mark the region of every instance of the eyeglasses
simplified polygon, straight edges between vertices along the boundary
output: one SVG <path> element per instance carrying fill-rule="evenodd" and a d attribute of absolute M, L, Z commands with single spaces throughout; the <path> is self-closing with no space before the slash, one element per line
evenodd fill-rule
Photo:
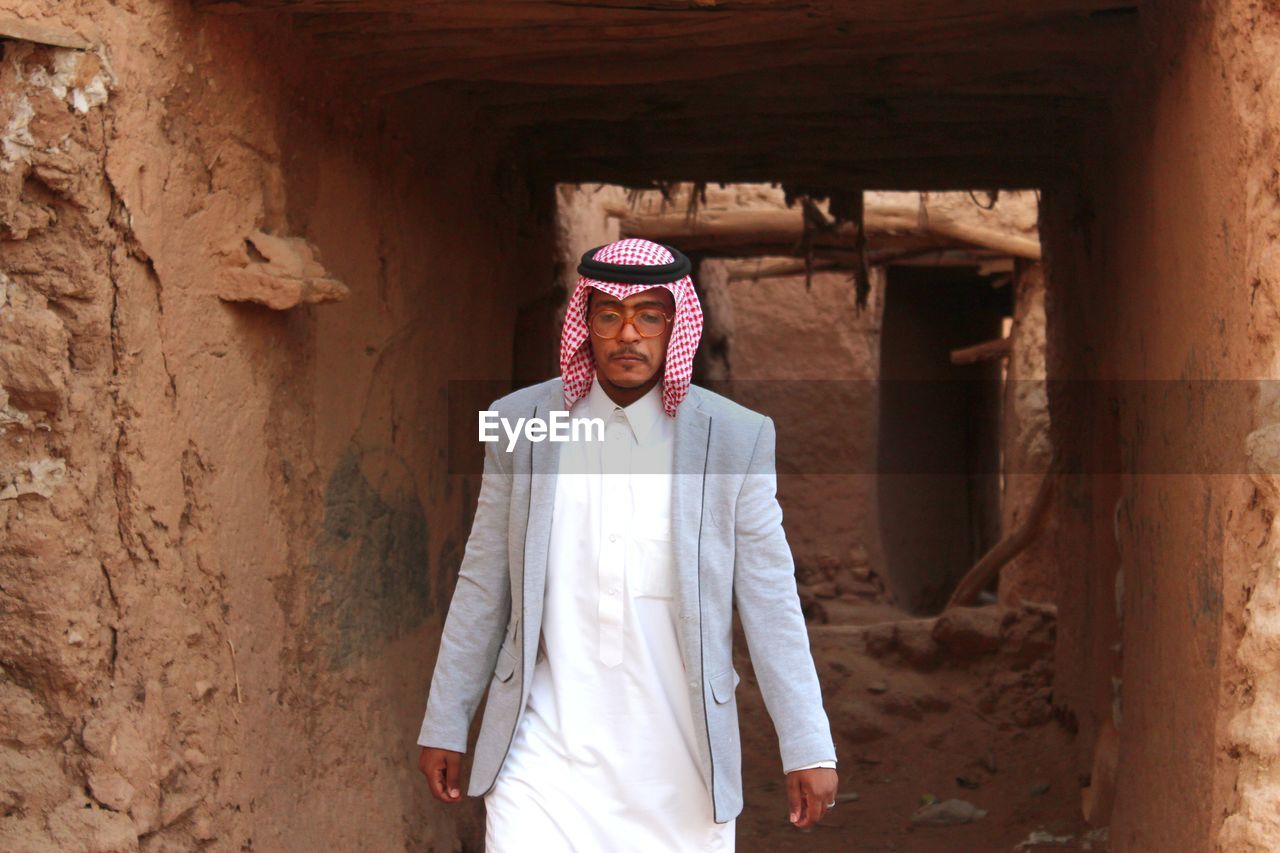
<path fill-rule="evenodd" d="M 656 309 L 642 309 L 625 318 L 618 310 L 604 309 L 591 316 L 589 323 L 591 331 L 600 338 L 611 339 L 617 337 L 626 324 L 632 324 L 639 335 L 646 338 L 658 337 L 663 334 L 672 317 Z"/>

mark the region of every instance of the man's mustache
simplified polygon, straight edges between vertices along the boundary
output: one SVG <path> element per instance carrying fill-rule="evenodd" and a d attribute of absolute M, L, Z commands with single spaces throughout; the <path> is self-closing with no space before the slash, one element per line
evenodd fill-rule
<path fill-rule="evenodd" d="M 636 357 L 644 361 L 648 360 L 646 356 L 641 352 L 633 350 L 623 350 L 614 353 L 610 356 L 611 360 L 626 356 L 631 356 Z"/>

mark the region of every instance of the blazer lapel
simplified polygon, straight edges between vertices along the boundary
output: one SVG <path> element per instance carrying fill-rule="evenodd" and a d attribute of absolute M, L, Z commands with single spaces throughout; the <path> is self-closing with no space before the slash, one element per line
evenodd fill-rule
<path fill-rule="evenodd" d="M 673 445 L 674 460 L 671 504 L 673 560 L 678 592 L 679 630 L 678 638 L 687 673 L 691 676 L 702 673 L 700 630 L 699 544 L 703 512 L 705 479 L 711 424 L 711 417 L 701 409 L 697 388 L 693 386 L 677 409 Z"/>
<path fill-rule="evenodd" d="M 529 500 L 522 572 L 522 595 L 523 607 L 525 672 L 530 672 L 534 662 L 532 656 L 537 647 L 542 618 L 548 554 L 561 442 L 544 440 L 539 442 L 531 442 Z M 562 382 L 552 382 L 551 390 L 532 412 L 533 417 L 547 419 L 552 411 L 565 411 Z"/>

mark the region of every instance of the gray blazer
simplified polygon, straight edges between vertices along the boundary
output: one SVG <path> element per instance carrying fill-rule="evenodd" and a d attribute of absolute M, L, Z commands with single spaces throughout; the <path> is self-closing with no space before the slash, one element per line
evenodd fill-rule
<path fill-rule="evenodd" d="M 726 823 L 742 811 L 741 750 L 732 647 L 732 607 L 736 603 L 760 689 L 777 732 L 784 771 L 836 757 L 796 587 L 793 563 L 775 493 L 775 429 L 771 419 L 694 384 L 676 412 L 671 530 L 677 579 L 678 640 L 695 727 L 704 780 L 712 794 L 715 822 Z M 466 753 L 469 726 L 487 685 L 489 690 L 466 794 L 481 797 L 490 791 L 507 755 L 530 694 L 530 677 L 539 643 L 559 442 L 519 440 L 510 453 L 504 440 L 486 444 L 482 492 L 445 623 L 418 744 Z M 560 378 L 509 393 L 491 406 L 504 418 L 541 417 L 565 409 Z"/>

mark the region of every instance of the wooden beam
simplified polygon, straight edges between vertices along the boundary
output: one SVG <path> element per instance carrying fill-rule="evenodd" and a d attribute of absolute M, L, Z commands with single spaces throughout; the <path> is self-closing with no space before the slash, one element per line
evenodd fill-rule
<path fill-rule="evenodd" d="M 463 54 L 469 59 L 536 57 L 551 54 L 569 56 L 599 53 L 602 44 L 625 44 L 631 62 L 644 62 L 648 52 L 695 45 L 702 62 L 715 63 L 718 49 L 755 44 L 802 42 L 812 49 L 837 48 L 847 57 L 883 55 L 890 44 L 894 54 L 919 56 L 959 52 L 975 53 L 1036 52 L 1043 56 L 1070 55 L 1082 62 L 1123 52 L 1137 34 L 1136 22 L 1126 18 L 1091 19 L 1075 14 L 1046 15 L 1038 11 L 1020 18 L 974 18 L 900 19 L 846 28 L 845 33 L 801 10 L 780 9 L 766 16 L 743 14 L 673 16 L 668 13 L 633 14 L 622 20 L 612 11 L 593 18 L 538 18 L 502 19 L 501 10 L 489 9 L 486 14 L 460 18 L 431 14 L 305 15 L 295 29 L 324 47 L 326 56 L 365 59 L 406 54 L 425 60 L 451 59 Z"/>
<path fill-rule="evenodd" d="M 481 80 L 585 86 L 670 83 L 685 80 L 707 80 L 742 71 L 772 72 L 797 66 L 831 66 L 860 79 L 863 92 L 970 92 L 1094 94 L 1106 92 L 1112 70 L 1126 58 L 1138 33 L 1136 15 L 1089 16 L 1097 9 L 1115 10 L 1106 0 L 1040 0 L 1030 8 L 1011 0 L 874 0 L 847 5 L 823 0 L 618 0 L 214 0 L 192 0 L 199 10 L 235 12 L 261 11 L 293 14 L 296 30 L 315 44 L 319 60 L 343 65 L 343 76 L 362 77 L 387 94 L 446 80 Z"/>
<path fill-rule="evenodd" d="M 525 16 L 549 13 L 562 18 L 605 11 L 617 14 L 656 12 L 672 15 L 755 15 L 800 10 L 811 16 L 837 22 L 871 24 L 878 21 L 925 20 L 946 16 L 959 19 L 967 17 L 1019 17 L 1028 14 L 1027 4 L 1018 0 L 881 0 L 838 5 L 825 0 L 732 0 L 731 4 L 718 0 L 641 0 L 191 0 L 194 8 L 215 12 L 277 11 L 316 13 L 427 12 L 443 16 L 473 14 L 478 10 L 495 10 L 515 21 Z M 1135 0 L 1036 0 L 1035 13 L 1087 13 L 1139 6 Z"/>
<path fill-rule="evenodd" d="M 680 212 L 638 216 L 625 207 L 606 211 L 619 219 L 620 235 L 676 243 L 686 251 L 723 255 L 787 255 L 796 253 L 803 235 L 802 217 L 797 210 L 709 210 L 691 218 Z M 1037 259 L 1041 256 L 1039 241 L 935 212 L 922 221 L 917 208 L 904 206 L 870 205 L 865 208 L 864 220 L 869 241 L 877 242 L 884 238 L 907 234 L 925 238 L 938 247 L 972 246 L 1003 255 Z M 856 243 L 855 228 L 847 223 L 830 231 L 810 232 L 810 241 L 815 248 L 827 247 L 853 249 Z"/>
<path fill-rule="evenodd" d="M 992 229 L 946 218 L 932 213 L 925 227 L 929 232 L 954 239 L 958 242 L 980 246 L 1010 256 L 1039 261 L 1041 257 L 1041 247 L 1038 239 L 1032 240 L 1025 237 L 995 231 Z"/>
<path fill-rule="evenodd" d="M 1007 337 L 1002 337 L 967 347 L 955 349 L 950 352 L 950 362 L 955 365 L 963 365 L 986 361 L 996 360 L 1007 357 L 1011 351 L 1011 340 Z"/>
<path fill-rule="evenodd" d="M 921 261 L 932 267 L 971 267 L 980 265 L 986 256 L 980 251 L 958 250 L 940 246 L 935 242 L 910 250 L 898 250 L 885 245 L 883 239 L 871 244 L 867 254 L 868 265 L 872 267 L 898 264 L 911 265 Z M 738 281 L 785 277 L 802 277 L 805 273 L 805 260 L 796 258 L 777 258 L 766 250 L 745 255 L 740 253 L 720 255 L 708 253 L 703 257 L 722 257 L 740 261 L 730 270 L 729 281 Z M 812 269 L 816 273 L 838 273 L 852 277 L 854 260 L 847 253 L 826 248 L 815 252 Z M 754 266 L 749 265 L 749 259 L 770 259 Z"/>
<path fill-rule="evenodd" d="M 1023 154 L 1052 155 L 1062 149 L 1073 128 L 1056 122 L 983 121 L 978 117 L 966 124 L 953 123 L 941 126 L 922 118 L 910 121 L 851 122 L 838 115 L 794 116 L 784 121 L 762 123 L 747 115 L 712 123 L 687 122 L 675 120 L 651 121 L 639 126 L 622 122 L 558 122 L 530 129 L 519 138 L 520 147 L 532 160 L 541 160 L 648 156 L 657 158 L 705 155 L 723 157 L 754 154 L 774 157 L 818 157 L 872 160 L 883 157 L 986 156 L 1014 150 Z"/>
<path fill-rule="evenodd" d="M 308 15 L 298 31 L 317 41 L 337 46 L 362 43 L 367 50 L 419 47 L 425 51 L 480 51 L 482 55 L 515 55 L 523 51 L 538 52 L 553 48 L 561 52 L 599 52 L 602 45 L 625 43 L 629 49 L 647 46 L 670 47 L 674 42 L 694 40 L 699 50 L 711 50 L 721 46 L 775 40 L 782 34 L 821 38 L 821 29 L 798 10 L 768 16 L 775 29 L 769 34 L 751 31 L 761 23 L 758 17 L 695 14 L 677 17 L 667 13 L 632 14 L 622 17 L 614 13 L 579 18 L 541 17 L 513 19 L 492 13 L 459 19 L 442 19 L 438 14 Z"/>
<path fill-rule="evenodd" d="M 693 81 L 709 81 L 732 73 L 777 71 L 818 66 L 831 68 L 861 93 L 888 96 L 945 92 L 978 95 L 1052 95 L 1090 97 L 1105 93 L 1115 77 L 1115 67 L 1065 57 L 1055 62 L 1035 52 L 993 56 L 984 53 L 935 55 L 926 61 L 910 61 L 911 57 L 900 55 L 863 56 L 851 63 L 849 54 L 837 49 L 820 49 L 803 42 L 783 41 L 724 53 L 707 62 L 690 63 L 687 49 L 648 58 L 640 62 L 619 62 L 617 52 L 532 58 L 491 58 L 470 63 L 464 55 L 442 59 L 413 54 L 391 63 L 356 59 L 343 63 L 344 73 L 367 80 L 371 90 L 386 95 L 441 81 L 468 80 L 591 87 L 639 84 L 651 86 Z"/>
<path fill-rule="evenodd" d="M 897 121 L 929 122 L 936 125 L 973 124 L 979 121 L 1044 123 L 1047 116 L 1064 123 L 1099 115 L 1106 102 L 1101 96 L 1018 95 L 909 93 L 895 96 L 874 95 L 839 85 L 840 78 L 817 71 L 794 81 L 790 96 L 772 86 L 767 79 L 746 77 L 693 86 L 672 85 L 656 93 L 651 87 L 614 87 L 605 98 L 600 91 L 514 84 L 461 83 L 484 115 L 486 125 L 517 128 L 557 121 L 629 122 L 742 120 L 744 109 L 741 92 L 752 92 L 751 116 L 784 119 L 788 117 L 839 118 L 851 124 L 887 126 Z"/>
<path fill-rule="evenodd" d="M 574 183 L 612 183 L 625 186 L 652 187 L 656 181 L 675 182 L 704 181 L 729 183 L 790 181 L 811 185 L 858 186 L 868 190 L 969 190 L 976 186 L 999 186 L 1009 188 L 1037 188 L 1061 176 L 1065 167 L 1059 157 L 1029 156 L 1022 152 L 1004 152 L 983 157 L 951 157 L 944 154 L 927 157 L 889 157 L 867 160 L 816 157 L 801 161 L 760 154 L 741 155 L 722 152 L 719 156 L 657 157 L 638 156 L 537 161 L 524 163 L 530 175 L 544 181 Z"/>
<path fill-rule="evenodd" d="M 988 585 L 999 576 L 1000 570 L 1036 540 L 1045 528 L 1052 503 L 1056 476 L 1059 468 L 1059 459 L 1055 458 L 1042 480 L 1027 517 L 1022 525 L 988 551 L 963 577 L 952 594 L 945 609 L 971 605 Z"/>
<path fill-rule="evenodd" d="M 944 140 L 904 140 L 902 152 L 894 152 L 886 145 L 855 145 L 835 150 L 798 147 L 773 138 L 761 141 L 746 137 L 727 137 L 740 140 L 735 144 L 684 152 L 675 146 L 657 151 L 628 149 L 591 155 L 574 152 L 519 157 L 526 167 L 550 180 L 569 183 L 619 183 L 630 186 L 652 186 L 656 181 L 761 182 L 785 181 L 801 185 L 854 186 L 870 189 L 940 190 L 991 186 L 1027 188 L 1040 186 L 1066 168 L 1061 157 L 1072 148 L 1068 138 L 1057 151 L 1005 149 L 996 144 L 959 153 L 949 150 Z"/>
<path fill-rule="evenodd" d="M 726 210 L 704 211 L 691 218 L 682 213 L 669 213 L 647 216 L 636 216 L 624 209 L 605 209 L 609 215 L 619 218 L 620 237 L 639 237 L 659 242 L 675 242 L 682 246 L 684 251 L 725 254 L 794 254 L 803 234 L 802 216 L 798 210 Z M 815 245 L 832 246 L 852 246 L 852 227 L 847 225 L 828 233 L 813 236 Z M 784 251 L 769 251 L 779 248 Z"/>

